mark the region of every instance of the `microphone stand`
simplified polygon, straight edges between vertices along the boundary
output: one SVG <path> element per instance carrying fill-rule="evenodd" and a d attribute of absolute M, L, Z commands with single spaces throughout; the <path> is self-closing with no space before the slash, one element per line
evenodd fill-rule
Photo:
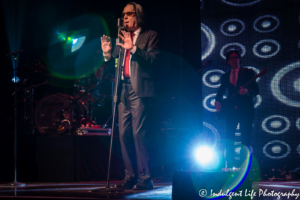
<path fill-rule="evenodd" d="M 15 75 L 14 73 L 15 81 L 15 92 L 11 95 L 14 95 L 14 102 L 15 106 L 14 111 L 14 181 L 7 184 L 5 185 L 10 186 L 14 186 L 12 187 L 21 186 L 25 186 L 25 183 L 17 182 L 17 89 L 18 91 L 17 86 L 16 78 L 17 70 L 17 54 L 21 52 L 22 51 L 18 51 L 8 54 L 9 55 L 14 55 L 15 65 Z"/>
<path fill-rule="evenodd" d="M 95 192 L 117 192 L 124 191 L 124 189 L 120 188 L 110 188 L 110 179 L 111 161 L 113 145 L 114 129 L 115 125 L 115 121 L 116 109 L 118 98 L 118 88 L 121 77 L 121 64 L 120 60 L 121 54 L 121 47 L 119 47 L 119 56 L 115 78 L 115 85 L 113 99 L 113 111 L 112 124 L 111 139 L 110 144 L 109 159 L 108 166 L 107 179 L 106 186 L 107 187 L 93 190 L 91 191 Z M 118 24 L 118 35 L 122 28 L 119 24 L 119 21 Z M 117 38 L 117 45 L 119 42 L 119 38 Z"/>

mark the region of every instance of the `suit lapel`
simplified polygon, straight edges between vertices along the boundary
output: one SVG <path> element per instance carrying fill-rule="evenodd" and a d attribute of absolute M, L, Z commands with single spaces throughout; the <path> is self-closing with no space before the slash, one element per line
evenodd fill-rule
<path fill-rule="evenodd" d="M 139 46 L 140 43 L 144 35 L 144 33 L 143 29 L 142 29 L 139 34 L 136 41 L 135 46 Z"/>

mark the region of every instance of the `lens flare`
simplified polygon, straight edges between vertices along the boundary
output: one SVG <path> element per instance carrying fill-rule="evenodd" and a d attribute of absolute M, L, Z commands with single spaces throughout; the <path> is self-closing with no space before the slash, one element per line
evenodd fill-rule
<path fill-rule="evenodd" d="M 81 48 L 86 38 L 87 37 L 83 36 L 78 38 L 73 39 L 71 52 L 74 52 Z"/>
<path fill-rule="evenodd" d="M 104 64 L 104 59 L 101 50 L 101 45 L 99 37 L 103 35 L 111 36 L 105 19 L 98 15 L 92 14 L 87 14 L 72 19 L 59 26 L 50 43 L 47 55 L 46 65 L 49 72 L 54 76 L 61 79 L 71 79 L 69 80 L 77 79 L 84 76 L 85 77 L 90 75 L 102 65 Z"/>
<path fill-rule="evenodd" d="M 228 192 L 226 191 L 232 192 L 237 192 L 237 189 L 243 184 L 247 177 L 247 176 L 251 174 L 252 178 L 257 181 L 260 176 L 260 172 L 258 163 L 256 159 L 253 159 L 252 152 L 250 148 L 246 146 L 243 146 L 242 149 L 245 150 L 246 154 L 247 154 L 247 158 L 238 169 L 234 172 L 226 172 L 231 174 L 227 180 L 219 180 L 225 183 L 221 184 L 221 188 L 218 188 L 219 192 L 220 190 Z M 224 198 L 221 196 L 210 196 L 210 193 L 204 198 L 209 199 L 217 199 Z M 197 188 L 197 181 L 199 182 L 199 180 L 196 180 L 198 178 L 193 176 L 192 177 L 194 183 L 194 187 Z M 210 191 L 213 186 L 208 184 L 206 187 L 201 189 L 207 189 L 205 190 Z"/>

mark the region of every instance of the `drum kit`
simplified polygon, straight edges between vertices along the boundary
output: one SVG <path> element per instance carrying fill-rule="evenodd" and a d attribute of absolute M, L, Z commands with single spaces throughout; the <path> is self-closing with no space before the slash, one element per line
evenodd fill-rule
<path fill-rule="evenodd" d="M 70 87 L 59 87 L 54 84 L 59 79 L 49 74 L 43 65 L 41 65 L 39 61 L 35 65 L 28 67 L 29 71 L 33 71 L 29 77 L 24 82 L 25 86 L 22 90 L 23 96 L 23 115 L 24 131 L 31 134 L 39 133 L 42 134 L 58 134 L 69 135 L 78 133 L 78 129 L 87 128 L 100 128 L 104 125 L 98 125 L 99 121 L 97 118 L 103 118 L 103 116 L 99 116 L 105 107 L 108 107 L 104 104 L 110 104 L 112 100 L 112 94 L 105 94 L 101 93 L 101 86 L 103 81 L 109 81 L 112 88 L 114 80 L 110 76 L 109 80 L 104 80 L 95 73 L 88 76 L 82 76 L 72 81 L 64 80 L 60 80 Z M 108 120 L 105 120 L 104 126 L 107 126 Z M 109 116 L 104 116 L 109 119 L 112 118 Z"/>

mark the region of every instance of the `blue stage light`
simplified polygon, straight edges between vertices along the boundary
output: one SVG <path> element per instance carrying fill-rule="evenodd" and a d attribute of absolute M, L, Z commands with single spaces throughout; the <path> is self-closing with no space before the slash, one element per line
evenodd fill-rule
<path fill-rule="evenodd" d="M 206 171 L 214 171 L 221 167 L 222 161 L 223 158 L 222 158 L 221 154 L 217 148 L 210 147 L 206 145 L 204 145 L 197 148 L 194 153 L 194 157 L 196 161 L 197 165 L 196 163 L 198 169 Z"/>
<path fill-rule="evenodd" d="M 72 45 L 71 52 L 74 52 L 81 48 L 86 38 L 85 36 L 81 36 L 83 37 L 74 38 L 72 41 Z"/>
<path fill-rule="evenodd" d="M 214 159 L 215 153 L 212 149 L 206 146 L 201 146 L 203 147 L 199 147 L 197 150 L 196 149 L 195 156 L 197 160 L 200 164 L 204 165 L 208 164 Z"/>
<path fill-rule="evenodd" d="M 72 44 L 76 44 L 78 40 L 76 37 L 75 40 L 74 38 Z"/>
<path fill-rule="evenodd" d="M 13 77 L 12 80 L 14 83 L 18 83 L 20 81 L 19 77 Z"/>

